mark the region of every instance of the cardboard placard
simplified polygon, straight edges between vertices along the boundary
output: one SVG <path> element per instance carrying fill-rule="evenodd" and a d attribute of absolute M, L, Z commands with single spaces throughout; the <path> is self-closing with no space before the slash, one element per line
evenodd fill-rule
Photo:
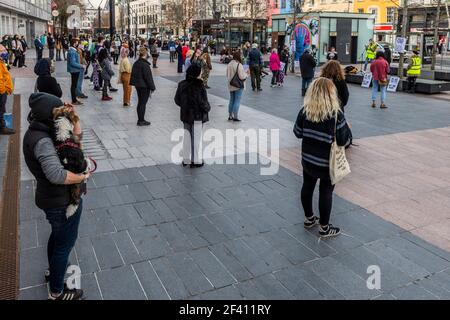
<path fill-rule="evenodd" d="M 372 81 L 372 73 L 365 73 L 364 76 L 363 81 L 361 85 L 361 87 L 366 88 L 370 88 L 370 85 Z"/>
<path fill-rule="evenodd" d="M 391 76 L 390 79 L 387 89 L 387 91 L 392 92 L 396 92 L 400 81 L 400 78 L 396 76 Z"/>

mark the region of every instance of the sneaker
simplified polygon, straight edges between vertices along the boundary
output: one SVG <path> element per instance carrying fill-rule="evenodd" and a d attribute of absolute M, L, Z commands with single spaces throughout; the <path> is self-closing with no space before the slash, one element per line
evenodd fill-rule
<path fill-rule="evenodd" d="M 334 227 L 330 224 L 326 227 L 320 226 L 319 229 L 319 235 L 321 238 L 325 238 L 334 237 L 340 234 L 341 233 L 340 228 Z"/>
<path fill-rule="evenodd" d="M 83 105 L 83 103 L 77 100 L 78 101 L 73 102 L 72 105 L 77 105 L 78 106 Z"/>
<path fill-rule="evenodd" d="M 129 107 L 131 105 L 127 103 L 124 103 L 123 106 L 125 107 Z"/>
<path fill-rule="evenodd" d="M 305 223 L 304 221 L 304 226 L 307 230 L 308 229 L 312 228 L 319 224 L 319 218 L 315 216 L 314 216 L 310 218 L 306 218 Z"/>
<path fill-rule="evenodd" d="M 79 289 L 69 289 L 66 287 L 65 287 L 60 295 L 56 297 L 54 296 L 53 296 L 49 291 L 48 300 L 54 301 L 63 300 L 80 300 L 83 296 L 83 290 Z"/>
<path fill-rule="evenodd" d="M 204 166 L 206 164 L 203 162 L 200 164 L 190 164 L 190 168 L 200 168 Z"/>
<path fill-rule="evenodd" d="M 241 120 L 237 118 L 233 118 L 233 121 L 236 122 L 241 122 Z"/>
<path fill-rule="evenodd" d="M 111 101 L 112 99 L 112 97 L 107 96 L 103 96 L 102 99 L 102 101 Z"/>
<path fill-rule="evenodd" d="M 118 90 L 118 89 L 111 87 L 109 89 L 110 92 L 117 92 Z"/>
<path fill-rule="evenodd" d="M 233 121 L 233 117 L 229 116 L 228 121 Z"/>
<path fill-rule="evenodd" d="M 80 94 L 82 95 L 78 96 L 78 98 L 82 99 L 86 99 L 89 97 L 84 94 Z"/>
<path fill-rule="evenodd" d="M 4 127 L 0 129 L 0 135 L 10 135 L 15 134 L 15 130 L 8 128 Z"/>
<path fill-rule="evenodd" d="M 380 109 L 387 109 L 388 108 L 383 102 L 380 106 Z"/>

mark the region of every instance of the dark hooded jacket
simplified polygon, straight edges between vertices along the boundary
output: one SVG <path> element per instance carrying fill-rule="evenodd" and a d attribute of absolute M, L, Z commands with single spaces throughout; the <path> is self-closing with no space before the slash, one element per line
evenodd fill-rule
<path fill-rule="evenodd" d="M 36 81 L 36 87 L 37 91 L 50 94 L 60 98 L 62 97 L 62 91 L 60 86 L 55 78 L 51 76 L 50 68 L 51 66 L 51 62 L 49 58 L 45 58 L 38 61 L 34 69 L 35 74 L 39 76 Z"/>
<path fill-rule="evenodd" d="M 23 150 L 24 158 L 28 168 L 36 179 L 37 183 L 35 194 L 35 203 L 41 210 L 66 207 L 70 202 L 70 187 L 62 184 L 54 184 L 49 181 L 43 169 L 44 161 L 49 161 L 44 154 L 41 159 L 36 156 L 36 145 L 43 139 L 50 139 L 53 141 L 54 134 L 53 109 L 62 106 L 63 102 L 58 98 L 52 95 L 45 93 L 33 93 L 29 99 L 29 103 L 31 110 L 29 118 L 30 125 L 23 139 Z"/>
<path fill-rule="evenodd" d="M 201 67 L 196 64 L 192 64 L 186 71 L 186 80 L 180 81 L 175 97 L 175 103 L 181 108 L 180 113 L 180 120 L 184 123 L 192 124 L 196 121 L 201 121 L 204 123 L 209 121 L 208 114 L 211 108 L 207 97 L 207 93 L 202 80 L 198 78 L 201 73 Z"/>

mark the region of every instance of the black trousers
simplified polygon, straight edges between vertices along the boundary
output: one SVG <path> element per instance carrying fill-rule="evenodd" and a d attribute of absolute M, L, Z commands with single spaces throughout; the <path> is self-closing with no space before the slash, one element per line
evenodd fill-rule
<path fill-rule="evenodd" d="M 146 105 L 150 96 L 150 89 L 146 87 L 136 87 L 137 94 L 138 96 L 137 113 L 138 117 L 138 121 L 141 122 L 145 120 Z"/>
<path fill-rule="evenodd" d="M 37 61 L 38 59 L 38 61 L 42 59 L 43 53 L 43 49 L 36 49 Z"/>
<path fill-rule="evenodd" d="M 76 90 L 78 79 L 80 75 L 80 72 L 76 72 L 78 73 L 71 73 L 71 90 L 70 88 L 71 93 L 72 103 L 76 102 L 77 101 Z"/>
<path fill-rule="evenodd" d="M 175 56 L 175 52 L 174 51 L 170 51 L 170 62 L 174 62 Z"/>
<path fill-rule="evenodd" d="M 272 85 L 276 85 L 279 81 L 279 72 L 277 69 L 276 71 L 272 71 L 273 76 L 272 77 L 271 83 Z"/>
<path fill-rule="evenodd" d="M 417 77 L 413 77 L 409 76 L 408 78 L 407 76 L 408 84 L 408 91 L 413 92 L 415 92 L 415 88 Z"/>
<path fill-rule="evenodd" d="M 110 80 L 105 80 L 105 79 L 103 80 L 102 95 L 103 97 L 107 97 L 108 95 L 108 88 L 110 85 Z"/>
<path fill-rule="evenodd" d="M 6 93 L 4 94 L 0 94 L 0 129 L 6 127 L 6 124 L 4 119 L 4 115 L 6 112 L 6 105 L 7 99 L 7 95 Z"/>
<path fill-rule="evenodd" d="M 258 90 L 261 89 L 261 67 L 258 65 L 252 65 L 250 66 L 251 80 L 252 88 L 253 90 L 258 89 Z"/>
<path fill-rule="evenodd" d="M 332 199 L 334 188 L 335 187 L 331 184 L 331 179 L 320 179 L 319 196 L 319 201 L 320 223 L 323 226 L 327 226 L 329 223 L 331 213 L 332 205 Z M 301 199 L 305 214 L 306 218 L 310 218 L 314 215 L 313 210 L 313 197 L 314 191 L 318 178 L 313 177 L 303 170 L 303 184 L 301 192 Z"/>
<path fill-rule="evenodd" d="M 52 60 L 54 60 L 55 56 L 55 49 L 53 48 L 51 49 L 49 49 L 49 58 Z"/>

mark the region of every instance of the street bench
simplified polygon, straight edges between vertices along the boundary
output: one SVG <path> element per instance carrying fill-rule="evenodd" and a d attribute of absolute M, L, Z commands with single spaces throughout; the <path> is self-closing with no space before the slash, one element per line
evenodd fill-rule
<path fill-rule="evenodd" d="M 445 91 L 450 91 L 450 82 L 438 80 L 421 79 L 417 79 L 415 91 L 419 93 L 433 94 L 438 93 Z M 350 74 L 346 76 L 346 82 L 361 85 L 363 81 L 363 74 Z M 407 81 L 406 78 L 403 82 L 403 88 L 407 88 Z"/>

